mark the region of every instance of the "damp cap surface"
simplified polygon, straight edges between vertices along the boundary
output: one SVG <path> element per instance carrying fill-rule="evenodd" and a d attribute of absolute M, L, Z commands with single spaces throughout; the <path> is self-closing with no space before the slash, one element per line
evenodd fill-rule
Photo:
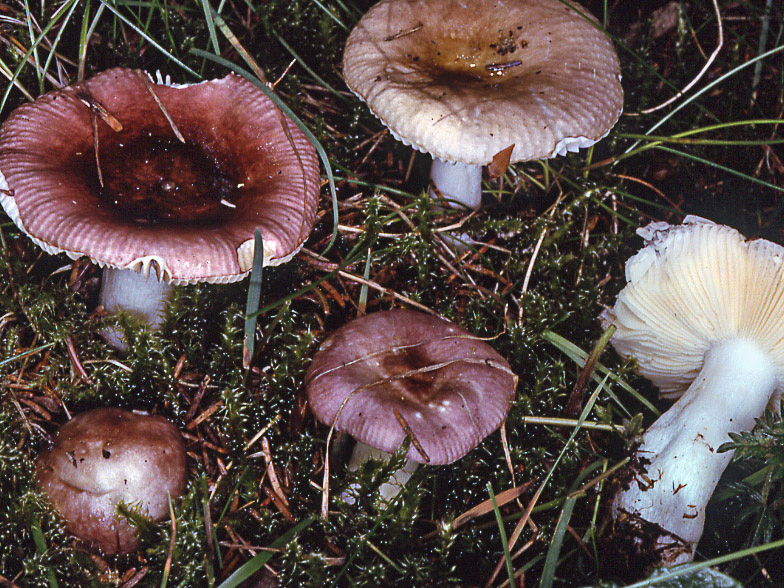
<path fill-rule="evenodd" d="M 102 267 L 127 269 L 178 285 L 198 282 L 229 283 L 243 278 L 251 270 L 255 227 L 262 229 L 266 266 L 285 262 L 299 250 L 315 222 L 320 182 L 316 151 L 301 131 L 252 83 L 235 75 L 196 84 L 174 86 L 153 82 L 136 69 L 110 69 L 80 83 L 50 92 L 12 112 L 0 130 L 0 203 L 14 223 L 48 254 L 66 253 L 71 259 L 86 256 Z M 175 126 L 183 140 L 176 138 Z"/>

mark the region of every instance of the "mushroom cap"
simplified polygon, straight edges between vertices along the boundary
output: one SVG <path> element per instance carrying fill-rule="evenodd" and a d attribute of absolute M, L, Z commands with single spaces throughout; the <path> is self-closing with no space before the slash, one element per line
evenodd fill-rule
<path fill-rule="evenodd" d="M 753 343 L 768 354 L 777 366 L 779 387 L 771 402 L 777 403 L 784 377 L 784 247 L 763 239 L 748 241 L 735 229 L 693 216 L 687 216 L 682 225 L 672 226 L 663 222 L 655 222 L 637 230 L 647 244 L 626 262 L 626 286 L 620 293 L 613 309 L 602 314 L 604 326 L 612 323 L 618 328 L 612 339 L 613 346 L 623 356 L 637 358 L 639 373 L 654 383 L 665 397 L 678 397 L 687 389 L 702 368 L 705 353 L 713 343 L 737 337 Z"/>
<path fill-rule="evenodd" d="M 179 430 L 163 417 L 137 414 L 114 408 L 102 408 L 80 414 L 62 426 L 57 433 L 53 446 L 40 454 L 36 461 L 36 473 L 38 484 L 65 519 L 68 530 L 105 554 L 125 553 L 137 549 L 139 542 L 134 527 L 116 513 L 120 503 L 135 510 L 150 521 L 157 521 L 169 515 L 168 498 L 175 499 L 185 490 L 187 478 L 185 450 Z"/>
<path fill-rule="evenodd" d="M 176 285 L 205 281 L 222 283 L 240 280 L 251 270 L 255 227 L 262 229 L 265 265 L 283 263 L 296 253 L 314 226 L 320 182 L 316 151 L 300 130 L 252 83 L 235 75 L 182 87 L 151 83 L 141 71 L 111 68 L 83 82 L 44 95 L 12 112 L 0 130 L 0 203 L 15 224 L 50 254 L 65 252 L 72 259 L 85 255 L 101 266 L 150 272 Z M 153 92 L 175 123 L 186 142 L 178 142 Z M 116 132 L 96 110 L 101 107 L 122 124 L 122 130 Z M 97 126 L 100 178 L 97 169 L 93 123 Z"/>
<path fill-rule="evenodd" d="M 514 144 L 511 162 L 547 158 L 592 145 L 606 135 L 620 116 L 623 102 L 619 62 L 615 50 L 596 19 L 576 5 L 560 0 L 382 0 L 366 13 L 349 36 L 344 53 L 343 67 L 346 83 L 399 140 L 442 160 L 477 165 L 487 165 L 495 154 Z"/>
<path fill-rule="evenodd" d="M 401 416 L 429 458 L 429 463 L 412 442 L 406 457 L 419 463 L 443 464 L 450 463 L 464 456 L 504 421 L 513 400 L 517 379 L 506 360 L 486 343 L 460 327 L 446 320 L 419 312 L 399 309 L 373 313 L 349 322 L 326 339 L 316 354 L 305 378 L 306 391 L 311 408 L 319 420 L 349 434 L 366 445 L 393 453 L 405 439 L 406 431 L 394 412 Z"/>

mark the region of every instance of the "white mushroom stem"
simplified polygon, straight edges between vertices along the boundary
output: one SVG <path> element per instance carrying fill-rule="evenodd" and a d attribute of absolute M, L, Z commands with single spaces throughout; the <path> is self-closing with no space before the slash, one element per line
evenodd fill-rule
<path fill-rule="evenodd" d="M 401 491 L 419 465 L 416 461 L 406 459 L 405 465 L 390 476 L 389 480 L 379 486 L 379 493 L 382 500 L 388 503 Z M 357 442 L 348 464 L 348 469 L 355 472 L 368 460 L 373 459 L 389 461 L 393 455 L 360 442 Z M 341 496 L 346 503 L 351 504 L 355 502 L 354 495 L 361 490 L 357 484 L 352 484 Z"/>
<path fill-rule="evenodd" d="M 482 183 L 482 166 L 442 161 L 434 156 L 432 164 L 430 176 L 433 183 L 439 191 L 442 198 L 446 200 L 446 204 L 454 208 L 462 206 L 474 210 L 478 209 L 481 205 Z M 434 198 L 438 197 L 432 189 L 429 194 Z"/>
<path fill-rule="evenodd" d="M 771 357 L 754 344 L 742 339 L 728 339 L 714 344 L 707 351 L 701 371 L 681 398 L 646 431 L 636 456 L 650 460 L 646 474 L 636 476 L 629 489 L 616 495 L 613 505 L 614 518 L 630 515 L 656 524 L 684 541 L 686 550 L 667 565 L 690 561 L 703 530 L 706 506 L 724 470 L 732 458 L 733 452 L 718 453 L 719 446 L 731 439 L 727 434 L 750 430 L 764 411 L 777 387 L 776 369 Z M 656 547 L 673 546 L 673 537 L 661 536 Z"/>
<path fill-rule="evenodd" d="M 99 299 L 99 304 L 103 306 L 106 311 L 112 314 L 122 311 L 137 318 L 154 330 L 160 328 L 165 317 L 165 312 L 173 287 L 170 283 L 158 279 L 153 271 L 147 276 L 141 273 L 126 269 L 104 268 Z M 118 349 L 125 350 L 127 346 L 124 341 L 124 337 L 114 329 L 107 329 L 104 336 L 109 344 Z"/>

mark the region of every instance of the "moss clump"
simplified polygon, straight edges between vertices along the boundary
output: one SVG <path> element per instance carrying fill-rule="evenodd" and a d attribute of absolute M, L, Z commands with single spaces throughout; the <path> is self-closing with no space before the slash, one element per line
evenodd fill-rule
<path fill-rule="evenodd" d="M 271 544 L 268 573 L 256 572 L 254 580 L 276 586 L 472 586 L 486 583 L 503 554 L 500 531 L 490 511 L 454 528 L 456 518 L 488 499 L 487 482 L 497 494 L 517 485 L 530 484 L 518 499 L 500 504 L 507 536 L 556 462 L 531 518 L 513 551 L 532 543 L 513 563 L 530 585 L 538 583 L 566 496 L 624 459 L 627 443 L 655 415 L 612 379 L 599 394 L 588 421 L 628 426 L 628 436 L 604 430 L 583 430 L 567 445 L 572 428 L 525 423 L 527 417 L 561 417 L 580 371 L 569 350 L 550 341 L 553 332 L 578 349 L 589 350 L 601 332 L 596 317 L 621 288 L 624 260 L 640 246 L 633 229 L 651 219 L 675 221 L 694 212 L 781 242 L 780 167 L 771 123 L 706 128 L 684 141 L 681 132 L 752 119 L 775 119 L 780 115 L 779 53 L 765 58 L 753 97 L 754 67 L 738 68 L 759 52 L 765 3 L 722 6 L 726 45 L 694 92 L 731 71 L 736 72 L 680 109 L 640 112 L 669 98 L 704 66 L 698 45 L 707 53 L 716 41 L 714 7 L 704 1 L 676 6 L 675 27 L 655 34 L 654 4 L 622 3 L 607 7 L 610 32 L 620 39 L 627 114 L 594 150 L 548 161 L 516 164 L 501 178 L 486 183 L 484 207 L 474 215 L 435 212 L 425 194 L 427 160 L 393 139 L 340 81 L 341 49 L 351 27 L 374 2 L 271 0 L 253 3 L 213 3 L 225 25 L 274 82 L 297 59 L 275 90 L 323 143 L 337 177 L 339 227 L 333 227 L 327 197 L 305 251 L 284 266 L 265 269 L 255 357 L 247 371 L 241 363 L 246 284 L 178 287 L 161 332 L 147 333 L 126 317 L 102 317 L 95 312 L 99 272 L 60 256 L 43 255 L 5 216 L 0 223 L 0 574 L 20 586 L 118 586 L 146 569 L 137 587 L 160 586 L 169 555 L 170 523 L 149 529 L 141 552 L 104 561 L 80 550 L 35 488 L 32 477 L 32 459 L 67 415 L 105 404 L 163 414 L 185 431 L 191 475 L 187 493 L 174 507 L 177 528 L 167 586 L 217 586 Z M 393 465 L 372 462 L 356 473 L 345 473 L 337 453 L 331 461 L 329 520 L 319 520 L 327 430 L 308 414 L 301 384 L 313 353 L 329 334 L 359 313 L 420 304 L 490 341 L 520 377 L 517 398 L 505 426 L 514 473 L 509 472 L 499 434 L 492 436 L 456 464 L 419 469 L 396 504 L 386 510 L 376 499 L 376 490 Z M 51 20 L 61 6 L 48 3 L 28 16 L 20 7 L 9 21 L 0 58 L 9 67 L 21 66 L 18 81 L 33 97 L 54 87 L 31 62 L 24 64 L 14 46 L 29 46 L 28 22 L 40 24 L 49 42 L 60 41 L 47 73 L 75 78 L 83 54 L 87 73 L 113 66 L 141 67 L 189 83 L 198 79 L 174 60 L 205 77 L 223 76 L 227 70 L 189 49 L 213 50 L 212 27 L 223 58 L 246 67 L 241 54 L 205 14 L 203 6 L 153 2 L 103 8 L 84 50 L 80 50 L 81 19 Z M 736 439 L 738 464 L 719 493 L 701 552 L 705 558 L 780 539 L 784 531 L 777 418 L 770 414 L 756 434 Z M 613 488 L 604 480 L 578 496 L 559 555 L 553 586 L 584 586 L 599 579 L 604 559 L 599 540 L 609 524 L 604 508 Z M 776 586 L 783 582 L 780 562 L 766 552 L 729 570 L 752 586 Z M 655 404 L 655 391 L 609 351 L 600 360 Z M 130 352 L 120 356 L 101 340 L 100 328 L 118 324 L 129 333 Z M 475 241 L 468 253 L 454 253 L 440 237 L 454 223 Z M 359 501 L 349 506 L 338 498 L 349 483 L 360 484 Z M 50 55 L 45 42 L 37 48 L 37 63 L 44 64 Z M 12 89 L 4 113 L 25 99 Z M 606 6 L 597 0 L 585 6 L 601 16 Z M 98 13 L 95 2 L 85 12 L 88 26 Z M 721 536 L 718 531 L 729 518 L 737 527 Z M 275 467 L 273 484 L 265 450 Z M 597 388 L 589 381 L 585 398 Z"/>

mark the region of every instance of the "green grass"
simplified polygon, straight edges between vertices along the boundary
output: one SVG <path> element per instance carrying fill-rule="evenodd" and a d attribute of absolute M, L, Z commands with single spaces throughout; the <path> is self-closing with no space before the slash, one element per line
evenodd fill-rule
<path fill-rule="evenodd" d="M 690 213 L 735 226 L 746 235 L 784 242 L 784 169 L 781 128 L 784 105 L 784 15 L 775 1 L 765 21 L 765 2 L 721 3 L 725 44 L 706 75 L 686 95 L 662 109 L 646 114 L 696 77 L 718 41 L 714 7 L 709 0 L 675 3 L 675 28 L 654 39 L 651 14 L 667 2 L 593 3 L 589 10 L 605 19 L 618 42 L 626 92 L 624 113 L 615 129 L 593 149 L 550 161 L 514 164 L 503 177 L 486 184 L 484 206 L 476 215 L 435 214 L 424 196 L 428 159 L 395 141 L 339 78 L 342 48 L 349 31 L 372 3 L 368 0 L 273 0 L 265 1 L 85 0 L 7 5 L 0 33 L 0 74 L 5 83 L 0 116 L 57 85 L 118 65 L 160 72 L 180 84 L 242 70 L 258 84 L 278 81 L 273 92 L 317 141 L 335 189 L 323 188 L 318 222 L 302 253 L 284 266 L 265 269 L 258 301 L 248 297 L 248 282 L 179 288 L 162 331 L 150 334 L 128 323 L 133 344 L 127 357 L 108 348 L 98 335 L 103 324 L 128 320 L 94 316 L 98 269 L 42 253 L 0 212 L 0 576 L 0 585 L 19 586 L 148 586 L 236 586 L 248 576 L 290 587 L 483 586 L 500 569 L 491 586 L 500 586 L 514 574 L 528 586 L 577 587 L 615 579 L 607 570 L 603 544 L 611 529 L 607 509 L 615 475 L 635 437 L 668 405 L 608 348 L 582 380 L 586 398 L 580 418 L 563 415 L 590 351 L 603 334 L 597 317 L 623 285 L 623 263 L 641 244 L 633 230 L 653 219 L 677 222 Z M 305 409 L 303 379 L 313 355 L 327 335 L 359 314 L 394 307 L 425 307 L 486 338 L 509 362 L 521 381 L 505 430 L 514 474 L 509 472 L 498 433 L 453 465 L 419 468 L 407 489 L 386 509 L 372 495 L 386 470 L 377 464 L 347 474 L 336 451 L 331 460 L 329 519 L 319 519 L 327 432 Z M 79 549 L 33 483 L 33 461 L 67 415 L 105 404 L 161 413 L 186 433 L 191 478 L 185 495 L 172 506 L 177 528 L 170 557 L 171 521 L 151 529 L 140 552 L 103 561 Z M 784 465 L 780 420 L 769 414 L 763 428 L 735 440 L 739 456 L 720 484 L 697 557 L 749 586 L 772 587 L 784 584 L 780 545 L 784 535 Z M 455 258 L 439 237 L 444 228 L 459 223 L 480 242 L 464 257 Z M 494 495 L 530 483 L 527 490 L 455 528 L 451 521 Z M 284 510 L 272 500 L 263 447 L 268 449 L 288 504 Z M 350 482 L 366 490 L 354 506 L 336 499 Z M 243 343 L 253 333 L 250 368 L 243 366 Z M 67 348 L 69 338 L 87 378 L 80 377 Z"/>

